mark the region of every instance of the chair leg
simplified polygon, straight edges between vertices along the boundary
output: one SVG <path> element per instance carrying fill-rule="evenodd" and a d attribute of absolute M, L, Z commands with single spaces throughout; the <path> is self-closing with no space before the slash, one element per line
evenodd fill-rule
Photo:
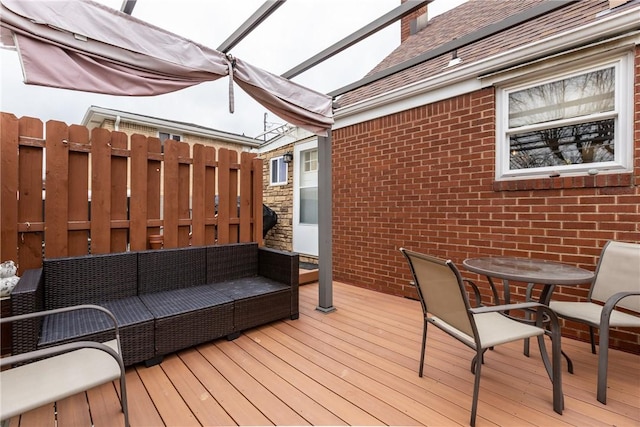
<path fill-rule="evenodd" d="M 470 426 L 474 427 L 476 418 L 478 399 L 479 389 L 481 370 L 482 363 L 476 363 L 475 368 L 475 375 L 473 396 L 470 421 Z M 477 360 L 482 360 L 483 349 L 478 349 L 475 358 Z"/>
<path fill-rule="evenodd" d="M 591 347 L 592 354 L 596 354 L 595 340 L 594 335 L 594 328 L 591 326 L 589 326 L 589 330 Z"/>
<path fill-rule="evenodd" d="M 599 348 L 598 366 L 597 385 L 597 400 L 606 405 L 607 379 L 608 359 L 609 329 L 608 325 L 604 325 L 600 327 Z"/>
<path fill-rule="evenodd" d="M 478 362 L 478 357 L 477 355 L 472 359 L 470 372 L 475 374 L 475 367 Z M 487 349 L 483 349 L 481 355 L 480 359 L 480 363 L 484 364 L 484 354 L 488 349 L 493 351 L 494 347 L 490 347 Z"/>
<path fill-rule="evenodd" d="M 425 355 L 425 351 L 427 332 L 427 328 L 428 322 L 426 318 L 426 316 L 424 320 L 423 331 L 422 341 L 421 354 L 419 372 L 419 377 L 423 376 L 424 361 Z"/>
<path fill-rule="evenodd" d="M 120 380 L 121 398 L 120 397 L 121 402 L 121 406 L 124 414 L 124 423 L 125 427 L 130 427 L 129 419 L 128 408 L 126 388 L 125 374 L 126 373 L 122 372 Z"/>
<path fill-rule="evenodd" d="M 527 302 L 532 301 L 532 292 L 535 285 L 534 283 L 528 283 L 526 288 L 525 301 Z M 523 353 L 526 357 L 530 357 L 530 341 L 529 337 L 524 339 Z M 528 321 L 531 319 L 531 313 L 526 309 L 524 313 L 525 317 L 525 320 Z"/>
<path fill-rule="evenodd" d="M 564 398 L 562 388 L 562 378 L 561 380 L 562 372 L 561 359 L 562 355 L 561 350 L 561 337 L 559 328 L 551 333 L 552 347 L 552 372 L 553 402 L 554 411 L 561 415 L 564 408 Z"/>

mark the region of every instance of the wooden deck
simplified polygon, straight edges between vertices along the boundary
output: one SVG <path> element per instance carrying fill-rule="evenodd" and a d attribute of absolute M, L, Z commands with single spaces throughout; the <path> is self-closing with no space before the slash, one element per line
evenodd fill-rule
<path fill-rule="evenodd" d="M 435 329 L 431 329 L 427 344 L 425 375 L 422 379 L 417 375 L 421 334 L 421 311 L 418 302 L 335 283 L 334 290 L 335 313 L 325 314 L 316 311 L 318 284 L 301 286 L 300 320 L 278 322 L 250 331 L 233 341 L 220 340 L 165 358 L 162 364 L 149 368 L 139 366 L 128 369 L 127 382 L 132 426 L 274 425 L 468 425 L 473 377 L 468 368 L 473 352 Z M 640 356 L 614 351 L 610 355 L 608 405 L 596 401 L 596 356 L 591 354 L 587 344 L 567 339 L 561 345 L 574 361 L 576 374 L 570 375 L 563 369 L 565 408 L 563 416 L 553 413 L 551 386 L 537 351 L 529 358 L 523 357 L 521 343 L 499 347 L 487 355 L 481 379 L 477 425 L 526 426 L 602 426 L 640 426 Z M 123 419 L 117 398 L 118 387 L 115 382 L 11 419 L 10 426 L 78 426 L 103 426 L 122 425 Z"/>

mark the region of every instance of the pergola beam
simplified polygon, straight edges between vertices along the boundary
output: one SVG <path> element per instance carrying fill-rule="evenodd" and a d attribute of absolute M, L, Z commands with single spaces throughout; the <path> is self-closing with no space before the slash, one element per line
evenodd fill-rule
<path fill-rule="evenodd" d="M 284 78 L 290 79 L 298 75 L 320 63 L 350 47 L 364 39 L 424 6 L 435 0 L 409 0 L 365 26 L 305 61 L 281 75 Z"/>
<path fill-rule="evenodd" d="M 268 0 L 250 17 L 230 36 L 216 49 L 222 53 L 226 53 L 236 45 L 258 26 L 287 0 Z"/>

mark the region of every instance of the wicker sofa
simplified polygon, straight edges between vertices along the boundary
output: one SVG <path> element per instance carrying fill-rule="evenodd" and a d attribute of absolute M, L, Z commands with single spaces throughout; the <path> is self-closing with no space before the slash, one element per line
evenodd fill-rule
<path fill-rule="evenodd" d="M 243 330 L 284 318 L 298 319 L 298 254 L 258 247 L 256 243 L 234 244 L 82 256 L 44 260 L 42 268 L 25 271 L 11 295 L 13 315 L 84 304 L 98 304 L 110 310 L 118 320 L 125 366 L 145 361 L 148 366 L 161 362 L 163 355 L 222 337 L 235 339 Z M 13 353 L 17 354 L 80 339 L 107 340 L 108 321 L 90 311 L 75 311 L 46 317 L 42 320 L 25 321 L 13 324 Z"/>

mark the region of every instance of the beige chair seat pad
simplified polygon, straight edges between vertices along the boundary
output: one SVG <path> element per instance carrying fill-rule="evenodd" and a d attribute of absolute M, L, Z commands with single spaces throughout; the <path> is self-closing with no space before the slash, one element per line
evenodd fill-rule
<path fill-rule="evenodd" d="M 104 351 L 92 348 L 83 348 L 0 372 L 0 383 L 2 419 L 7 419 L 43 405 L 53 402 L 119 378 L 121 371 L 117 361 L 109 354 Z M 118 352 L 117 340 L 113 340 L 103 343 Z"/>
<path fill-rule="evenodd" d="M 591 323 L 594 327 L 599 327 L 603 306 L 590 302 L 580 302 L 550 301 L 550 308 L 560 316 L 577 319 Z M 616 310 L 614 310 L 611 315 L 609 325 L 612 327 L 640 327 L 640 316 L 636 316 Z"/>
<path fill-rule="evenodd" d="M 480 339 L 482 349 L 522 339 L 541 335 L 545 333 L 544 329 L 531 325 L 511 320 L 505 316 L 497 312 L 492 312 L 473 315 Z M 473 338 L 439 319 L 432 316 L 433 323 L 464 342 L 469 346 L 475 349 L 475 342 Z"/>

